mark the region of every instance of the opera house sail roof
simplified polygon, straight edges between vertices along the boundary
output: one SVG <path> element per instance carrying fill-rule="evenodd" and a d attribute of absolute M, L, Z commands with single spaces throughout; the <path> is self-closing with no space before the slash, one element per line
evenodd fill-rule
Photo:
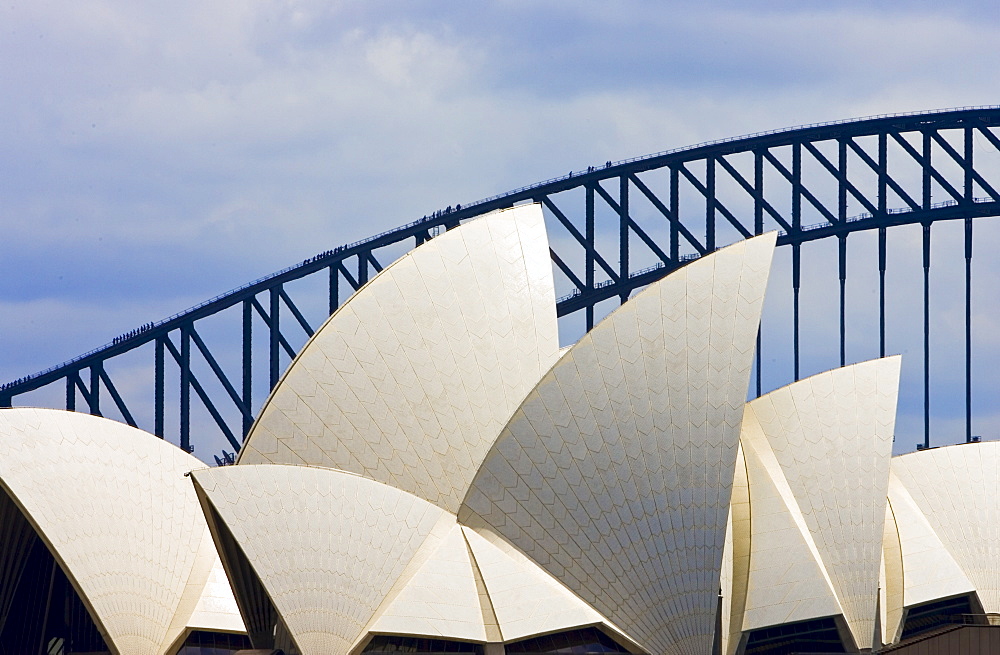
<path fill-rule="evenodd" d="M 607 616 L 650 652 L 706 652 L 714 638 L 721 564 L 734 465 L 755 340 L 774 241 L 774 234 L 740 243 L 694 263 L 652 285 L 610 315 L 568 351 L 541 380 L 503 430 L 475 478 L 459 513 L 460 521 L 517 547 L 594 608 Z"/>
<path fill-rule="evenodd" d="M 245 631 L 228 585 L 217 577 L 218 560 L 199 504 L 184 474 L 202 464 L 190 455 L 150 434 L 104 418 L 54 410 L 20 408 L 0 410 L 0 511 L 4 516 L 0 538 L 0 573 L 7 581 L 0 590 L 0 606 L 5 618 L 19 617 L 29 628 L 55 619 L 30 613 L 32 582 L 45 585 L 57 573 L 50 563 L 42 581 L 29 579 L 42 573 L 45 553 L 57 563 L 75 592 L 67 597 L 82 604 L 94 626 L 84 617 L 66 629 L 97 646 L 91 650 L 154 655 L 175 648 L 192 629 L 240 633 Z M 22 640 L 31 636 L 8 620 L 1 633 L 6 652 L 34 652 L 37 640 L 29 650 Z"/>
<path fill-rule="evenodd" d="M 541 210 L 533 206 L 489 215 L 447 232 L 410 252 L 376 276 L 332 315 L 301 351 L 263 407 L 239 455 L 239 464 L 270 463 L 305 464 L 349 470 L 407 491 L 455 513 L 484 454 L 525 395 L 558 358 L 558 339 L 551 263 Z"/>
<path fill-rule="evenodd" d="M 578 341 L 560 350 L 549 248 L 541 206 L 522 205 L 473 219 L 426 242 L 380 272 L 337 310 L 299 352 L 262 407 L 234 466 L 210 468 L 159 438 L 105 419 L 55 410 L 0 409 L 0 653 L 13 652 L 215 655 L 247 649 L 289 655 L 409 653 L 603 653 L 731 655 L 869 651 L 925 632 L 956 614 L 1000 613 L 1000 582 L 995 567 L 1000 453 L 995 443 L 943 448 L 891 458 L 901 359 L 892 357 L 842 367 L 746 400 L 776 234 L 760 235 L 703 256 L 636 293 Z"/>
<path fill-rule="evenodd" d="M 733 534 L 733 547 L 749 553 L 742 632 L 787 623 L 832 616 L 840 618 L 856 647 L 871 648 L 877 613 L 882 538 L 899 373 L 899 356 L 853 365 L 807 378 L 748 402 L 745 410 L 741 438 L 749 490 L 750 528 Z"/>

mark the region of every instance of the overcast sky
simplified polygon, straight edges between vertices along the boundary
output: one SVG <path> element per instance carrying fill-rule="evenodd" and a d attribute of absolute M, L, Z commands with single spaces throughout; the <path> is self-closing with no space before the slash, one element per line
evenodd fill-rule
<path fill-rule="evenodd" d="M 492 2 L 279 0 L 174 2 L 9 0 L 0 7 L 0 225 L 0 379 L 11 379 L 50 366 L 110 340 L 113 336 L 325 250 L 401 224 L 450 204 L 474 200 L 592 164 L 759 130 L 873 114 L 999 103 L 1000 22 L 995 3 L 775 1 L 771 2 L 497 1 Z"/>

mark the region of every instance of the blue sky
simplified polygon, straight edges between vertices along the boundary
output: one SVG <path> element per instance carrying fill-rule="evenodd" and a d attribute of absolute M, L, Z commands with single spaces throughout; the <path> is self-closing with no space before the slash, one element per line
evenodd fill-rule
<path fill-rule="evenodd" d="M 139 324 L 162 317 L 323 250 L 402 224 L 446 205 L 469 201 L 610 159 L 615 160 L 716 138 L 799 124 L 890 112 L 997 103 L 1000 21 L 994 4 L 919 2 L 606 2 L 586 1 L 409 2 L 301 0 L 136 2 L 100 0 L 84 3 L 15 0 L 0 7 L 0 171 L 0 379 L 11 379 L 63 361 Z"/>

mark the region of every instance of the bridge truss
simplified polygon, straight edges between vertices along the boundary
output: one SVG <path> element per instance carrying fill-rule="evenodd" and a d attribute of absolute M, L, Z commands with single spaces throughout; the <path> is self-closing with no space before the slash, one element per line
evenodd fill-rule
<path fill-rule="evenodd" d="M 30 400 L 37 391 L 57 388 L 66 409 L 119 417 L 193 451 L 192 430 L 218 429 L 232 449 L 238 449 L 258 406 L 301 344 L 345 298 L 404 251 L 458 224 L 486 212 L 524 202 L 541 202 L 547 218 L 558 285 L 566 293 L 557 301 L 558 315 L 589 330 L 600 315 L 639 289 L 691 260 L 737 240 L 777 228 L 779 245 L 790 251 L 790 307 L 787 326 L 792 379 L 800 379 L 802 346 L 800 297 L 804 244 L 821 241 L 837 245 L 830 266 L 836 269 L 840 297 L 828 303 L 837 318 L 840 365 L 847 363 L 847 286 L 848 236 L 867 231 L 877 240 L 877 327 L 878 355 L 887 353 L 887 245 L 891 228 L 919 225 L 922 278 L 923 446 L 930 447 L 931 367 L 931 227 L 944 221 L 961 221 L 964 246 L 964 344 L 965 440 L 973 440 L 973 219 L 1000 215 L 1000 107 L 980 107 L 842 121 L 744 136 L 596 166 L 473 203 L 448 208 L 392 230 L 320 254 L 173 316 L 115 338 L 111 343 L 62 364 L 0 386 L 0 408 Z M 152 399 L 126 399 L 115 384 L 114 363 L 139 352 Z M 323 287 L 319 318 L 309 319 L 303 305 L 318 302 L 316 292 L 293 298 L 296 283 L 309 279 Z M 202 328 L 223 314 L 232 318 L 212 348 Z M 758 346 L 754 390 L 761 394 L 764 363 Z M 147 407 L 150 426 L 132 408 Z M 194 409 L 207 417 L 203 425 L 191 419 Z"/>

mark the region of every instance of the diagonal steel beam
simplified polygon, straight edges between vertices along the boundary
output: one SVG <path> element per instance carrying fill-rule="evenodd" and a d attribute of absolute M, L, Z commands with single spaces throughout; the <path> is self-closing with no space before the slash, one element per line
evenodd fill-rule
<path fill-rule="evenodd" d="M 996 137 L 985 123 L 981 120 L 976 120 L 976 129 L 998 150 L 1000 150 L 1000 140 Z"/>
<path fill-rule="evenodd" d="M 664 217 L 667 218 L 673 228 L 679 232 L 699 254 L 704 254 L 708 251 L 683 224 L 675 214 L 669 210 L 649 188 L 634 174 L 630 174 L 629 177 L 632 182 Z"/>
<path fill-rule="evenodd" d="M 879 213 L 878 208 L 868 200 L 865 194 L 861 193 L 840 169 L 832 164 L 812 143 L 806 142 L 804 146 L 822 166 L 836 178 L 840 185 L 852 194 L 865 208 L 870 213 L 874 215 Z M 841 222 L 838 217 L 837 223 Z"/>
<path fill-rule="evenodd" d="M 244 417 L 252 422 L 253 418 L 252 414 L 249 410 L 208 348 L 195 329 L 193 324 L 190 329 L 190 335 L 196 346 L 232 400 L 234 404 Z"/>
<path fill-rule="evenodd" d="M 251 301 L 254 308 L 261 317 L 267 327 L 270 328 L 271 324 L 270 316 L 259 303 L 255 297 Z M 292 348 L 283 335 L 282 335 L 279 330 L 278 337 L 279 342 L 289 356 L 293 358 L 296 356 L 296 351 Z"/>
<path fill-rule="evenodd" d="M 844 143 L 846 143 L 873 172 L 878 173 L 880 169 L 877 162 L 860 146 L 851 138 L 840 140 Z M 890 176 L 886 176 L 884 179 L 887 185 L 905 202 L 909 205 L 910 209 L 915 210 L 921 209 L 921 205 L 916 201 Z"/>
<path fill-rule="evenodd" d="M 965 157 L 961 156 L 939 133 L 935 131 L 930 135 L 963 169 L 971 174 L 973 180 L 979 183 L 982 188 L 995 200 L 1000 200 L 1000 196 L 992 186 L 976 171 L 974 167 L 967 163 Z"/>
<path fill-rule="evenodd" d="M 133 427 L 137 427 L 136 423 L 112 381 L 103 366 L 98 371 L 99 377 L 103 382 L 117 408 L 128 425 Z"/>
<path fill-rule="evenodd" d="M 279 296 L 286 306 L 291 312 L 297 321 L 309 337 L 313 337 L 314 331 L 296 306 L 282 287 L 279 290 Z"/>
<path fill-rule="evenodd" d="M 958 202 L 962 202 L 964 198 L 933 166 L 927 157 L 920 153 L 897 131 L 889 129 L 888 133 L 912 158 L 923 166 L 929 175 L 934 179 Z M 926 137 L 928 132 L 920 132 Z"/>
<path fill-rule="evenodd" d="M 549 250 L 551 258 L 556 265 L 577 288 L 581 293 L 586 287 L 585 283 L 576 276 L 570 267 L 566 265 L 554 250 L 551 247 Z"/>
<path fill-rule="evenodd" d="M 716 198 L 711 195 L 703 183 L 681 163 L 677 168 L 691 184 L 705 197 L 707 202 L 712 206 L 719 210 L 744 238 L 749 238 L 753 236 L 752 232 L 746 229 L 726 207 Z"/>
<path fill-rule="evenodd" d="M 807 199 L 831 224 L 837 224 L 838 222 L 836 218 L 802 183 L 800 175 L 798 180 L 768 149 L 762 152 L 764 157 L 793 186 L 797 185 L 801 195 Z"/>
<path fill-rule="evenodd" d="M 88 407 L 93 407 L 94 403 L 91 391 L 84 385 L 79 369 L 72 374 L 72 379 L 74 384 L 79 390 L 85 401 L 88 405 Z M 94 415 L 100 416 L 99 412 Z"/>
<path fill-rule="evenodd" d="M 605 201 L 620 217 L 623 216 L 626 224 L 652 251 L 665 265 L 673 262 L 646 233 L 635 222 L 631 217 L 623 213 L 619 204 L 604 189 L 598 182 L 594 188 Z"/>
<path fill-rule="evenodd" d="M 790 231 L 792 227 L 776 209 L 759 193 L 755 189 L 730 162 L 727 161 L 723 155 L 716 159 L 731 177 L 735 181 L 755 200 L 755 212 L 757 207 L 762 209 L 786 231 Z"/>
<path fill-rule="evenodd" d="M 337 267 L 342 275 L 343 275 L 352 289 L 356 291 L 360 288 L 361 284 L 350 272 L 342 262 L 338 262 Z"/>
<path fill-rule="evenodd" d="M 587 240 L 557 206 L 550 200 L 548 196 L 543 196 L 535 200 L 541 203 L 550 210 L 563 226 L 585 250 L 589 251 L 594 260 L 608 275 L 612 279 L 616 281 L 618 280 L 617 272 L 607 263 L 597 250 L 588 246 Z"/>
<path fill-rule="evenodd" d="M 232 447 L 237 450 L 241 449 L 241 444 L 236 438 L 206 392 L 203 388 L 193 372 L 188 371 L 188 382 L 202 401 L 205 407 L 217 425 L 226 437 Z M 162 340 L 167 350 L 179 365 L 183 367 L 181 354 L 177 349 L 168 335 Z"/>

